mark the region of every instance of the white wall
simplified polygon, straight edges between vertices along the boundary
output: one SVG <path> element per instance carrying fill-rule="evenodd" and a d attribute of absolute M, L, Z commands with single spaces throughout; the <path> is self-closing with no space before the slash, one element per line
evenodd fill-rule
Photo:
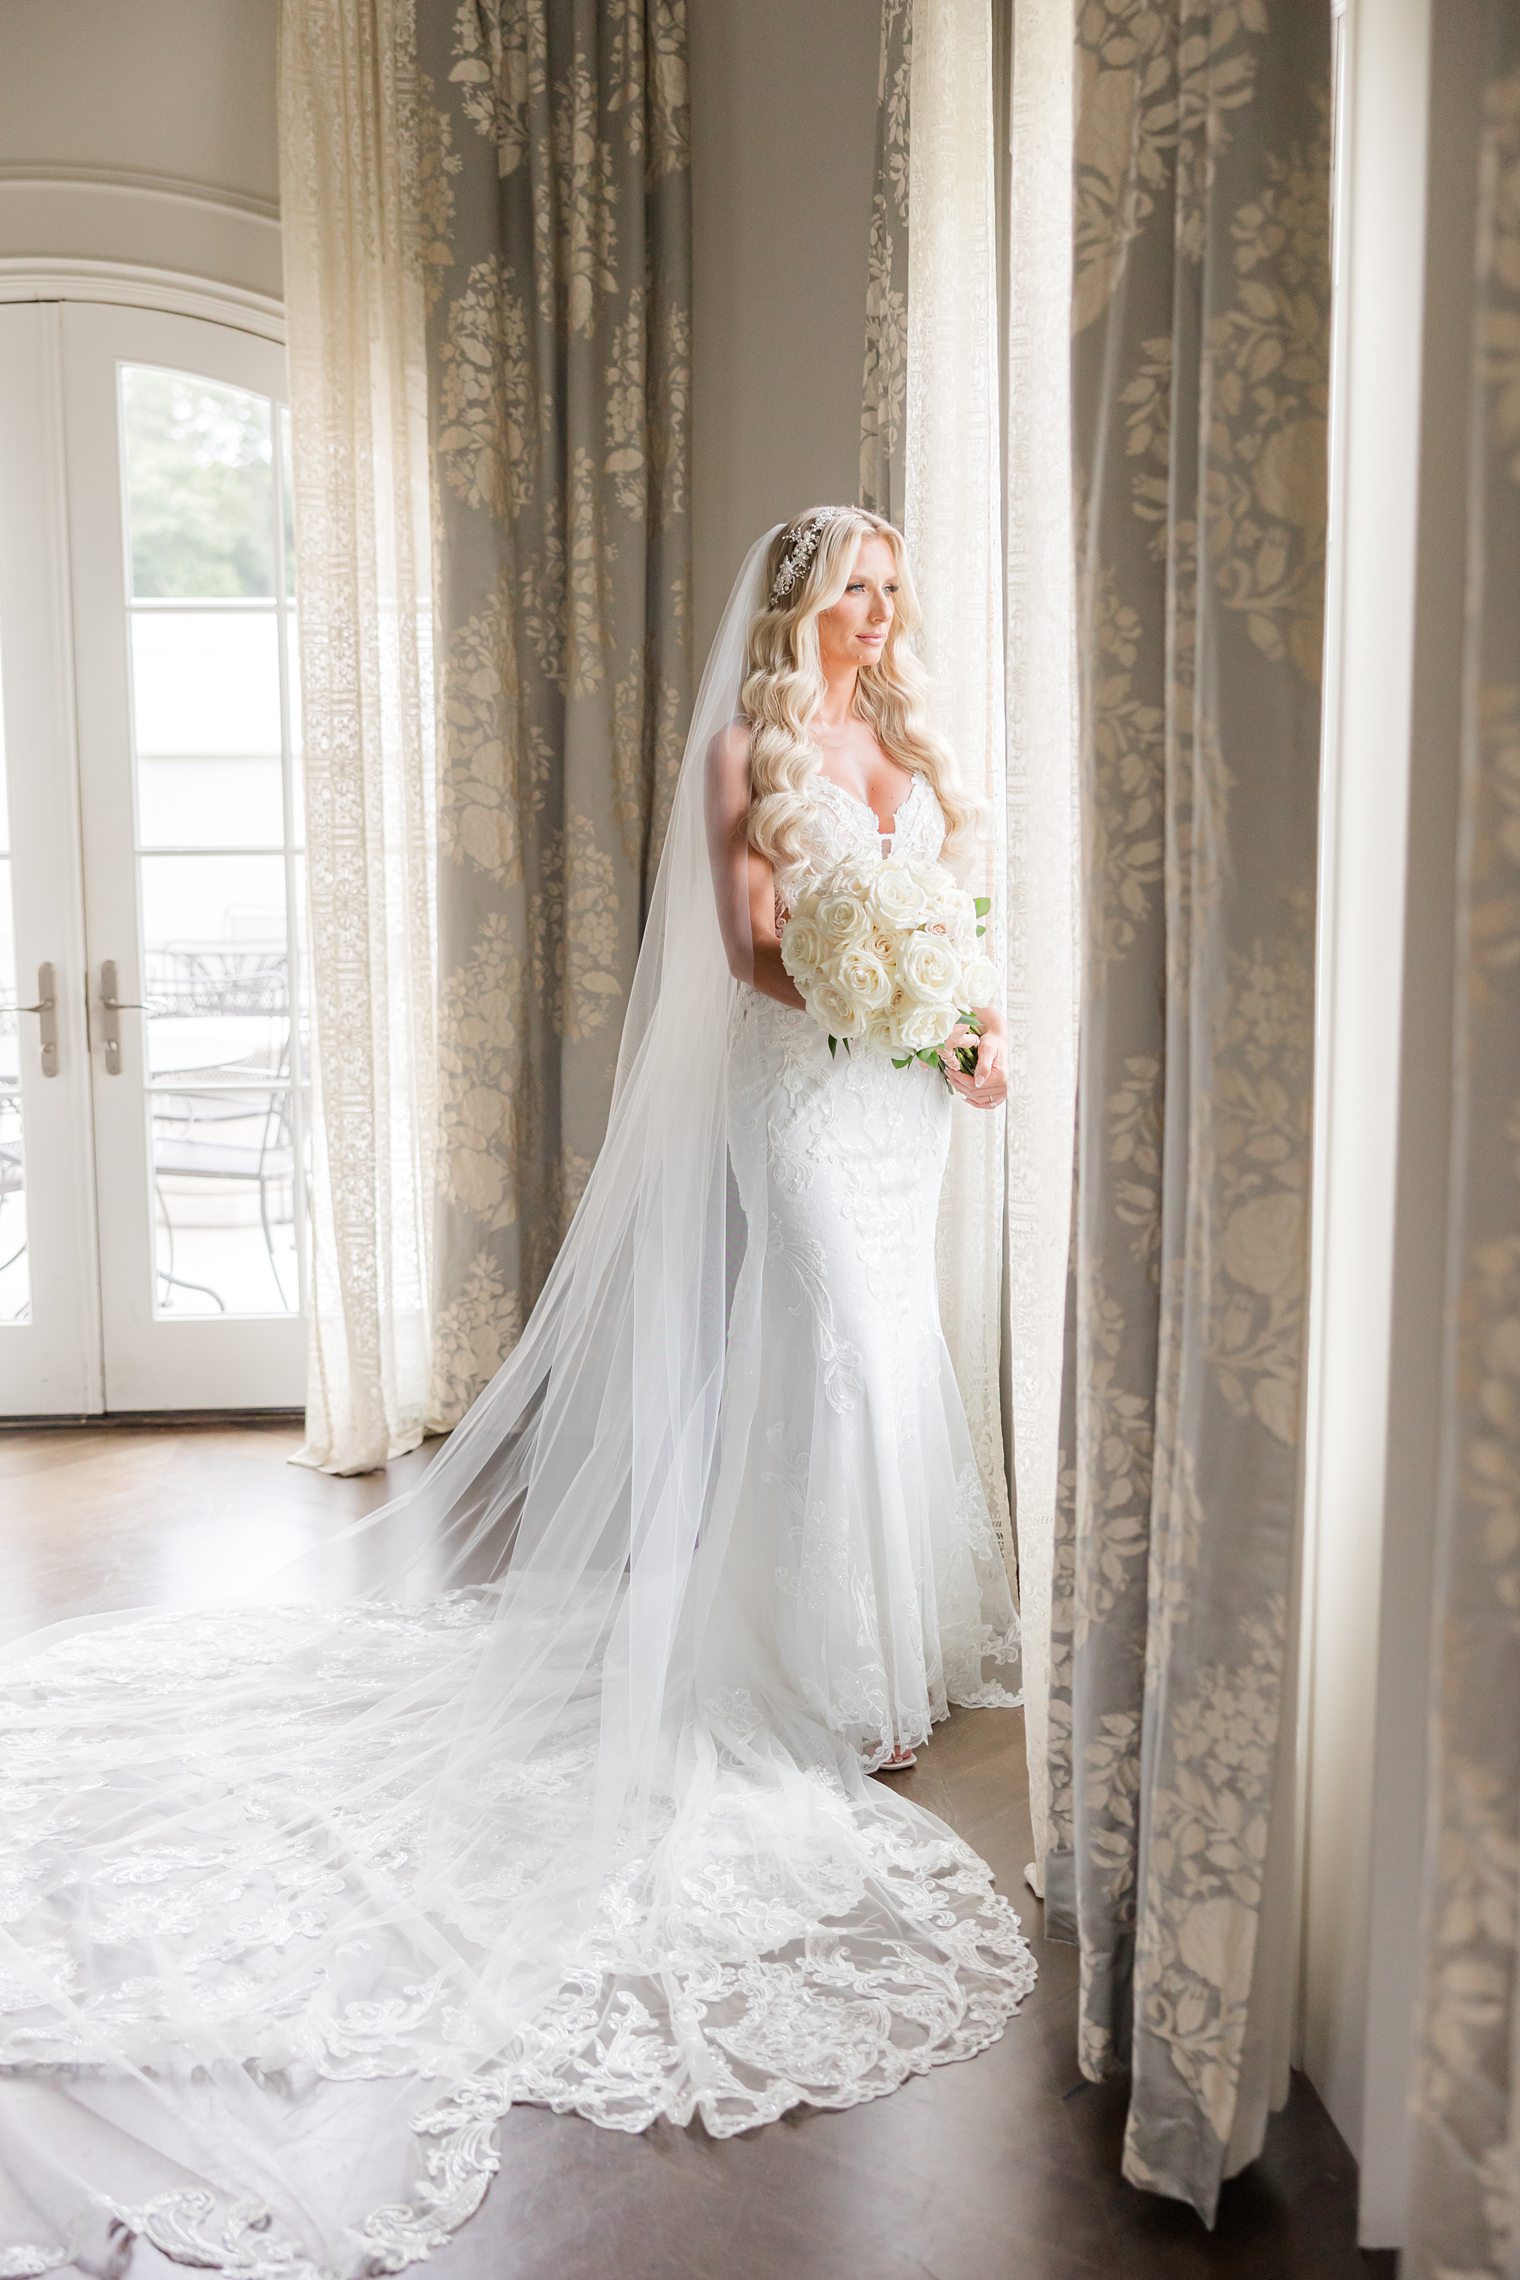
<path fill-rule="evenodd" d="M 1419 421 L 1429 0 L 1352 0 L 1344 18 L 1348 57 L 1337 212 L 1337 422 L 1334 440 L 1322 897 L 1319 1078 L 1307 1501 L 1304 1985 L 1303 2062 L 1353 2151 L 1362 2143 L 1373 1732 L 1387 1448 L 1402 961 L 1402 893 L 1406 855 Z"/>
<path fill-rule="evenodd" d="M 1439 1423 L 1452 996 L 1452 937 L 1464 556 L 1465 458 L 1480 0 L 1439 0 L 1439 41 L 1432 0 L 1348 0 L 1349 49 L 1339 210 L 1339 407 L 1332 520 L 1315 1281 L 1311 1332 L 1302 2061 L 1361 2164 L 1360 2236 L 1365 2247 L 1400 2245 L 1407 2171 L 1406 2120 L 1426 1809 L 1426 1706 Z"/>
<path fill-rule="evenodd" d="M 188 274 L 276 300 L 281 291 L 274 72 L 277 0 L 0 0 L 0 266 L 12 272 L 27 259 L 114 261 Z"/>
<path fill-rule="evenodd" d="M 1411 2075 L 1427 1801 L 1427 1711 L 1443 1360 L 1458 807 L 1465 589 L 1467 459 L 1477 134 L 1484 10 L 1480 0 L 1443 0 L 1430 62 L 1421 426 L 1401 1020 L 1402 1036 L 1388 1409 L 1388 1449 L 1373 1767 L 1361 2219 L 1366 2245 L 1401 2244 L 1408 2168 L 1406 2090 Z"/>

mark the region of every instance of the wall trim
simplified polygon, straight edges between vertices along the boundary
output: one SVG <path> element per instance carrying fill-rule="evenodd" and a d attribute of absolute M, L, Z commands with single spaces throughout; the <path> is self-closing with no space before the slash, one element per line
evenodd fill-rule
<path fill-rule="evenodd" d="M 279 202 L 188 178 L 85 164 L 52 164 L 23 161 L 0 163 L 0 188 L 53 189 L 118 192 L 225 210 L 277 230 L 280 225 Z"/>
<path fill-rule="evenodd" d="M 273 296 L 183 272 L 134 263 L 49 256 L 0 256 L 0 303 L 36 301 L 87 301 L 140 307 L 205 319 L 246 331 L 283 345 L 286 335 L 283 303 Z"/>

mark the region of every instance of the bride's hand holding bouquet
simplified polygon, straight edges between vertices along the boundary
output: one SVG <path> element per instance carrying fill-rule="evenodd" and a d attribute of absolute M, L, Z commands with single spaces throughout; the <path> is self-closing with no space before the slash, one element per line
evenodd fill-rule
<path fill-rule="evenodd" d="M 890 855 L 873 866 L 846 861 L 799 895 L 781 935 L 781 960 L 813 1017 L 828 1034 L 831 1053 L 857 1043 L 888 1051 L 900 1069 L 916 1061 L 939 1066 L 950 1088 L 975 1106 L 996 1107 L 1006 1097 L 1006 1042 L 1002 1018 L 991 1005 L 997 973 L 980 948 L 989 904 L 960 887 L 941 865 Z"/>

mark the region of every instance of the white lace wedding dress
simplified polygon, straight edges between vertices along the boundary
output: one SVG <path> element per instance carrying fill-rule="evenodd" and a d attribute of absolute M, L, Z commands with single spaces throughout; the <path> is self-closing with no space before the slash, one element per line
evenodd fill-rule
<path fill-rule="evenodd" d="M 755 1381 L 755 1427 L 711 1644 L 716 1668 L 761 1656 L 832 1731 L 853 1741 L 868 1764 L 924 1741 L 948 1707 L 1015 1703 L 999 1666 L 1017 1654 L 1017 1620 L 940 1322 L 935 1285 L 935 1224 L 955 1102 L 942 1078 L 922 1064 L 899 1070 L 884 1051 L 829 1052 L 826 1036 L 808 1016 L 744 987 L 734 1002 L 728 1145 L 748 1220 L 768 1228 L 763 1254 L 748 1253 L 743 1271 L 759 1283 L 752 1348 L 731 1350 L 731 1370 Z M 810 869 L 824 874 L 849 857 L 872 863 L 888 850 L 932 862 L 940 853 L 944 820 L 927 780 L 915 772 L 886 836 L 872 810 L 823 775 L 814 780 L 801 860 L 777 886 L 783 910 Z"/>
<path fill-rule="evenodd" d="M 119 2269 L 124 2233 L 183 2261 L 265 2280 L 357 2280 L 425 2256 L 478 2206 L 519 2100 L 633 2131 L 661 2118 L 728 2135 L 805 2102 L 846 2107 L 993 2040 L 1034 1978 L 1017 1919 L 982 1862 L 947 1826 L 866 1769 L 958 1704 L 1006 1703 L 1016 1623 L 934 1304 L 934 1219 L 953 1102 L 936 1073 L 860 1052 L 832 1059 L 812 1022 L 730 981 L 712 927 L 695 963 L 682 943 L 660 986 L 708 993 L 665 1009 L 683 1032 L 651 1078 L 667 1094 L 712 1008 L 726 1024 L 725 1080 L 661 1121 L 623 1208 L 619 1157 L 642 1112 L 635 1065 L 593 1188 L 521 1348 L 386 1524 L 398 1531 L 387 1591 L 116 1618 L 25 1643 L 0 1670 L 0 2273 Z M 878 848 L 871 812 L 821 782 L 807 833 L 813 861 Z M 930 786 L 916 778 L 897 819 L 899 845 L 932 856 L 943 828 Z M 729 1230 L 690 1266 L 676 1255 L 699 1224 Z"/>

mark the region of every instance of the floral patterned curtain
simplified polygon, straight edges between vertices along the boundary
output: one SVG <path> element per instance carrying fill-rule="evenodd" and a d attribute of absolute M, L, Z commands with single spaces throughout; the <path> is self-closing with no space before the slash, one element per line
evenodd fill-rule
<path fill-rule="evenodd" d="M 1188 2201 L 1211 2223 L 1221 2180 L 1253 2156 L 1287 2081 L 1275 1989 L 1285 1980 L 1291 1834 L 1290 1620 L 1295 1582 L 1310 1155 L 1316 825 L 1329 347 L 1329 0 L 1086 0 L 1078 12 L 1073 311 L 1083 931 L 1072 1353 L 1052 1614 L 1050 1923 L 1082 1945 L 1080 2063 L 1089 2078 L 1132 2072 L 1124 2171 L 1132 2182 Z"/>
<path fill-rule="evenodd" d="M 602 1139 L 624 1006 L 679 753 L 689 686 L 689 151 L 684 0 L 463 0 L 417 10 L 421 196 L 438 568 L 436 646 L 439 682 L 439 1074 L 431 1426 L 451 1427 L 518 1337 Z"/>
<path fill-rule="evenodd" d="M 1431 1764 L 1436 1798 L 1425 1902 L 1425 1965 L 1414 2105 L 1414 2161 L 1408 2241 L 1401 2269 L 1409 2280 L 1477 2280 L 1520 2273 L 1520 1192 L 1520 531 L 1520 18 L 1512 6 L 1489 0 L 1478 201 L 1464 711 L 1461 757 L 1454 1118 Z"/>

